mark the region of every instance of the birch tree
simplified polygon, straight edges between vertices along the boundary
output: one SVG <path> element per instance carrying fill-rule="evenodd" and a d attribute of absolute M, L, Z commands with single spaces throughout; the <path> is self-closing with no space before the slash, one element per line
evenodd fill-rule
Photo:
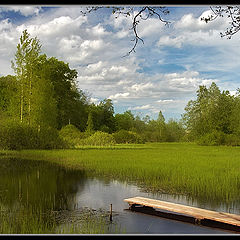
<path fill-rule="evenodd" d="M 17 46 L 17 50 L 15 54 L 15 61 L 12 61 L 12 67 L 16 74 L 17 79 L 19 82 L 19 87 L 20 109 L 20 123 L 27 122 L 30 126 L 31 122 L 31 115 L 32 95 L 32 91 L 34 83 L 36 79 L 33 73 L 33 69 L 40 52 L 41 48 L 39 41 L 35 36 L 35 38 L 31 38 L 29 33 L 25 29 L 20 37 L 20 41 Z"/>

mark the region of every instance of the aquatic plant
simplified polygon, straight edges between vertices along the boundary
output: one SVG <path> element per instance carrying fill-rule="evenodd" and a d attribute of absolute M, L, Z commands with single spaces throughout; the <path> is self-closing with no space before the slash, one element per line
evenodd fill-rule
<path fill-rule="evenodd" d="M 16 153 L 17 156 L 21 158 L 44 160 L 57 163 L 68 168 L 77 169 L 85 169 L 90 174 L 101 177 L 102 176 L 123 181 L 133 181 L 150 191 L 182 194 L 207 201 L 230 202 L 239 198 L 240 192 L 240 174 L 239 155 L 240 147 L 216 146 L 201 146 L 191 143 L 152 143 L 150 144 L 138 144 L 118 145 L 107 148 L 108 147 L 71 150 L 53 150 L 49 151 L 39 150 L 24 150 Z"/>

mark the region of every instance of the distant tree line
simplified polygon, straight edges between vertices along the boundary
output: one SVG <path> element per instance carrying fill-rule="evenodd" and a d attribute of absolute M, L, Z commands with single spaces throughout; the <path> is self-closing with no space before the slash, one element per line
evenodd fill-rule
<path fill-rule="evenodd" d="M 91 103 L 90 98 L 82 90 L 77 87 L 76 81 L 78 74 L 76 70 L 70 68 L 68 64 L 53 57 L 48 58 L 46 54 L 41 54 L 41 45 L 37 37 L 32 38 L 28 32 L 24 30 L 20 38 L 12 65 L 15 75 L 9 75 L 0 77 L 0 148 L 5 149 L 42 148 L 51 148 L 74 147 L 82 144 L 88 145 L 121 143 L 143 143 L 147 141 L 180 141 L 185 132 L 181 123 L 172 119 L 166 123 L 161 111 L 157 120 L 151 120 L 149 116 L 145 116 L 142 120 L 139 116 L 134 116 L 131 111 L 115 114 L 113 104 L 111 99 L 104 99 L 98 104 Z"/>
<path fill-rule="evenodd" d="M 221 92 L 214 82 L 209 88 L 201 85 L 197 93 L 197 99 L 189 101 L 181 120 L 170 119 L 167 123 L 160 109 L 157 120 L 152 119 L 147 115 L 143 117 L 136 116 L 130 111 L 115 114 L 112 99 L 104 99 L 98 104 L 92 103 L 88 95 L 77 87 L 76 81 L 78 74 L 75 69 L 70 69 L 68 64 L 53 57 L 48 58 L 46 54 L 41 54 L 41 46 L 38 38 L 32 38 L 25 29 L 20 38 L 12 66 L 16 75 L 9 75 L 0 77 L 0 149 L 7 149 L 40 148 L 44 149 L 77 147 L 83 145 L 112 145 L 116 143 L 174 142 L 185 141 L 195 141 L 200 144 L 213 145 L 223 144 L 238 145 L 240 136 L 240 115 L 238 110 L 240 106 L 240 91 L 238 90 L 236 96 L 232 96 L 228 91 Z"/>

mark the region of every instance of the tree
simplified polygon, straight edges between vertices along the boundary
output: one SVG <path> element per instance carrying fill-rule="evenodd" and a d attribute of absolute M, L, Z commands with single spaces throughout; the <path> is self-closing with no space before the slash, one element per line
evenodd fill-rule
<path fill-rule="evenodd" d="M 132 18 L 132 28 L 129 30 L 132 30 L 134 34 L 134 38 L 132 41 L 134 42 L 133 46 L 130 50 L 125 56 L 129 56 L 131 53 L 135 52 L 136 47 L 139 41 L 143 43 L 144 45 L 144 43 L 143 39 L 139 36 L 137 28 L 141 21 L 144 21 L 148 19 L 153 16 L 155 16 L 162 22 L 166 24 L 164 25 L 168 25 L 170 22 L 162 18 L 164 17 L 161 17 L 169 14 L 169 10 L 165 7 L 154 7 L 150 6 L 136 7 L 125 7 L 107 6 L 105 7 L 95 6 L 93 7 L 87 7 L 85 11 L 81 11 L 81 12 L 84 16 L 87 14 L 100 9 L 105 8 L 111 8 L 112 10 L 112 14 L 114 14 L 116 19 L 117 18 L 121 15 Z"/>
<path fill-rule="evenodd" d="M 147 124 L 145 126 L 145 130 L 144 134 L 147 141 L 154 142 L 163 142 L 167 140 L 167 135 L 165 119 L 161 111 L 160 110 L 158 116 L 157 120 L 149 120 Z"/>
<path fill-rule="evenodd" d="M 19 104 L 17 95 L 18 87 L 18 83 L 15 76 L 9 75 L 1 77 L 0 78 L 0 119 L 2 120 L 6 120 L 9 118 L 15 118 L 17 114 L 18 110 L 18 107 L 17 107 Z"/>
<path fill-rule="evenodd" d="M 35 65 L 41 49 L 41 46 L 37 38 L 31 38 L 29 33 L 25 29 L 20 38 L 20 42 L 17 46 L 17 50 L 15 54 L 15 61 L 16 62 L 12 61 L 12 67 L 16 74 L 17 78 L 19 82 L 20 112 L 20 122 L 26 121 L 30 126 L 31 122 L 31 106 L 33 95 L 32 96 L 33 86 L 35 82 L 36 78 L 33 73 L 33 69 Z"/>
<path fill-rule="evenodd" d="M 92 113 L 90 111 L 88 115 L 87 126 L 86 131 L 90 136 L 94 131 L 94 126 L 92 117 Z"/>
<path fill-rule="evenodd" d="M 229 127 L 232 133 L 235 134 L 240 137 L 240 90 L 238 87 L 236 95 L 234 98 L 231 111 L 231 115 L 229 117 Z"/>
<path fill-rule="evenodd" d="M 74 69 L 70 69 L 69 64 L 59 60 L 54 57 L 46 59 L 46 63 L 48 71 L 48 77 L 50 81 L 54 91 L 54 98 L 56 102 L 57 106 L 57 128 L 60 129 L 64 126 L 70 123 L 78 127 L 81 131 L 85 130 L 88 116 L 88 99 L 82 90 L 78 90 L 76 83 L 77 75 L 77 71 Z"/>
<path fill-rule="evenodd" d="M 32 100 L 32 120 L 34 125 L 37 126 L 39 131 L 43 127 L 47 128 L 48 127 L 57 128 L 57 106 L 56 101 L 54 97 L 54 88 L 50 78 L 50 72 L 51 70 L 48 65 L 47 58 L 45 54 L 42 55 L 37 58 L 37 63 L 35 67 L 33 72 L 37 81 L 36 81 L 32 90 L 32 95 L 34 96 Z"/>
<path fill-rule="evenodd" d="M 189 101 L 185 108 L 185 112 L 183 115 L 183 120 L 186 126 L 188 131 L 194 140 L 207 134 L 214 132 L 221 132 L 225 134 L 231 134 L 232 130 L 230 124 L 230 117 L 232 114 L 234 107 L 234 97 L 230 95 L 229 91 L 220 91 L 216 84 L 213 82 L 209 88 L 206 88 L 206 86 L 199 86 L 199 89 L 197 91 L 197 99 Z"/>
<path fill-rule="evenodd" d="M 116 126 L 116 130 L 122 130 L 120 129 L 128 130 L 132 130 L 132 129 L 134 126 L 134 116 L 130 110 L 128 110 L 121 114 L 119 113 L 115 115 Z"/>
<path fill-rule="evenodd" d="M 113 104 L 111 99 L 105 99 L 101 101 L 100 102 L 98 106 L 101 110 L 102 116 L 102 121 L 100 130 L 103 131 L 110 133 L 114 132 L 116 127 L 115 124 L 115 119 L 113 115 L 114 115 L 114 109 Z"/>
<path fill-rule="evenodd" d="M 134 123 L 134 130 L 137 132 L 135 133 L 142 134 L 145 130 L 145 124 L 144 120 L 141 119 L 140 116 L 137 115 L 134 120 L 133 125 Z"/>
<path fill-rule="evenodd" d="M 157 124 L 157 129 L 159 133 L 159 141 L 161 141 L 165 140 L 165 132 L 166 128 L 165 123 L 165 119 L 161 111 L 159 111 L 158 117 L 156 122 Z"/>
<path fill-rule="evenodd" d="M 179 121 L 179 122 L 173 119 L 169 119 L 169 120 L 166 125 L 167 137 L 167 141 L 170 142 L 177 142 L 181 141 L 185 134 L 185 130 L 182 125 L 181 121 Z"/>

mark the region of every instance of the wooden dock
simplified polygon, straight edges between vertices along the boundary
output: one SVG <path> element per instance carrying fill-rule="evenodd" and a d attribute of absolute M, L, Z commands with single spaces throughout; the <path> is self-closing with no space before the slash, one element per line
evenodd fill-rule
<path fill-rule="evenodd" d="M 218 212 L 189 206 L 157 200 L 141 197 L 134 197 L 132 198 L 124 199 L 125 202 L 128 202 L 130 210 L 132 210 L 168 218 L 192 223 L 199 224 L 212 227 L 216 227 L 240 232 L 240 215 L 233 214 L 222 212 Z"/>

